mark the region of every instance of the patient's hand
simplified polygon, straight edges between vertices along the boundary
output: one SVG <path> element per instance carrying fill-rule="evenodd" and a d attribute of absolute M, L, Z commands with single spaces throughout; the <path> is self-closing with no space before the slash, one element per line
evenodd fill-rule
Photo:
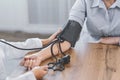
<path fill-rule="evenodd" d="M 106 38 L 101 38 L 100 41 L 100 43 L 107 44 L 119 44 L 120 37 L 104 37 Z"/>
<path fill-rule="evenodd" d="M 21 61 L 21 65 L 27 67 L 28 69 L 29 70 L 30 70 L 36 66 L 39 66 L 42 61 L 42 56 L 40 56 L 39 52 L 38 52 L 34 53 L 35 54 L 25 56 L 23 60 Z M 61 29 L 60 29 L 52 35 L 47 39 L 45 40 L 44 38 L 42 41 L 43 45 L 49 44 L 49 43 L 55 39 L 57 35 L 61 32 Z M 46 42 L 46 40 L 47 40 L 47 41 Z"/>
<path fill-rule="evenodd" d="M 33 68 L 32 71 L 34 74 L 37 80 L 38 79 L 39 80 L 40 79 L 47 74 L 48 70 L 48 66 L 43 66 L 39 67 L 40 66 Z"/>
<path fill-rule="evenodd" d="M 40 64 L 42 61 L 40 57 L 39 58 L 39 53 L 35 53 L 35 54 L 25 56 L 23 60 L 21 61 L 21 65 L 24 66 L 29 70 L 30 70 L 35 67 L 40 65 Z"/>

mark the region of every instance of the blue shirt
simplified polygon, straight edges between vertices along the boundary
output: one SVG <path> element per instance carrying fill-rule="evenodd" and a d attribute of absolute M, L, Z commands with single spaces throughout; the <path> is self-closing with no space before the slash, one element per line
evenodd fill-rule
<path fill-rule="evenodd" d="M 102 37 L 107 37 L 120 36 L 120 0 L 116 0 L 109 9 L 107 9 L 103 1 L 101 0 L 77 0 L 72 8 L 69 16 L 69 20 L 74 20 L 80 23 L 83 27 L 83 29 L 81 35 L 81 39 L 88 42 L 94 42 L 98 40 Z M 84 24 L 86 25 L 83 25 Z"/>

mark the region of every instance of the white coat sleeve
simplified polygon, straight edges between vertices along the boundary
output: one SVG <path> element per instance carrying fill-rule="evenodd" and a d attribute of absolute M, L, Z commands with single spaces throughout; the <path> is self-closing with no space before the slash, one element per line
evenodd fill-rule
<path fill-rule="evenodd" d="M 21 50 L 17 49 L 5 44 L 0 42 L 0 46 L 1 48 L 4 52 L 8 59 L 9 57 L 10 59 L 17 58 L 21 58 L 25 56 L 29 51 L 30 53 L 30 50 Z M 32 38 L 28 39 L 26 41 L 22 42 L 10 42 L 3 40 L 4 41 L 9 43 L 17 47 L 22 48 L 27 48 L 25 49 L 34 48 L 38 48 L 42 47 L 42 43 L 41 39 L 37 38 Z"/>
<path fill-rule="evenodd" d="M 33 72 L 29 71 L 31 72 L 27 72 L 23 74 L 21 74 L 18 76 L 11 77 L 10 75 L 12 74 L 13 70 L 17 69 L 16 68 L 16 65 L 20 65 L 18 64 L 20 63 L 22 58 L 29 52 L 31 51 L 29 51 L 19 50 L 12 47 L 3 43 L 0 43 L 0 46 L 1 52 L 2 50 L 5 57 L 3 58 L 5 59 L 7 63 L 2 66 L 0 66 L 0 80 L 36 80 L 34 75 Z M 32 38 L 30 39 L 25 40 L 27 41 L 21 42 L 8 42 L 11 43 L 13 45 L 18 46 L 16 47 L 27 48 L 35 48 L 42 47 L 42 44 L 41 39 L 37 38 Z M 9 65 L 11 64 L 11 66 L 7 66 Z M 3 62 L 2 58 L 1 60 Z M 1 61 L 0 63 L 0 65 L 1 65 Z M 5 68 L 5 70 L 2 69 Z M 7 71 L 7 75 L 6 73 Z M 19 71 L 18 72 L 19 74 Z"/>
<path fill-rule="evenodd" d="M 4 61 L 5 57 L 3 52 L 0 48 L 1 55 L 0 58 L 0 80 L 36 80 L 36 79 L 32 71 L 31 71 L 24 73 L 26 69 L 25 67 L 19 66 L 14 70 L 10 73 L 12 74 L 7 75 L 6 72 L 7 68 L 6 70 L 5 67 Z"/>
<path fill-rule="evenodd" d="M 20 42 L 11 42 L 5 41 L 12 44 L 18 47 L 25 48 L 29 48 L 42 47 L 42 43 L 41 39 L 37 38 L 32 38 L 28 39 L 26 41 Z M 5 43 L 0 42 L 1 45 L 5 47 L 9 45 L 4 44 Z M 0 39 L 4 41 L 6 40 Z M 9 46 L 9 47 L 10 47 L 11 46 Z"/>
<path fill-rule="evenodd" d="M 17 77 L 7 77 L 6 80 L 37 80 L 34 75 L 32 71 L 28 71 L 30 72 L 27 72 Z"/>

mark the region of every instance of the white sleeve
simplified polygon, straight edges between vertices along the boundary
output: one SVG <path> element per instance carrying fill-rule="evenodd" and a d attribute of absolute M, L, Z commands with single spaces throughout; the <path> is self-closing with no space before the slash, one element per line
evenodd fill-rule
<path fill-rule="evenodd" d="M 30 72 L 27 72 L 15 78 L 9 77 L 8 76 L 6 80 L 37 80 L 34 75 L 32 71 L 28 71 Z"/>
<path fill-rule="evenodd" d="M 80 23 L 81 25 L 81 27 L 84 23 L 86 15 L 86 7 L 85 0 L 76 0 L 76 1 L 71 10 L 69 16 L 69 20 L 74 20 Z"/>
<path fill-rule="evenodd" d="M 34 76 L 33 72 L 29 71 L 31 72 L 27 72 L 23 74 L 22 74 L 17 77 L 16 76 L 12 77 L 10 76 L 12 73 L 8 75 L 7 73 L 6 75 L 6 69 L 4 69 L 7 64 L 8 67 L 8 63 L 12 64 L 11 68 L 9 65 L 8 73 L 10 68 L 11 69 L 15 67 L 15 65 L 19 65 L 19 64 L 21 60 L 27 52 L 30 52 L 28 51 L 20 50 L 14 49 L 16 48 L 10 47 L 10 46 L 3 43 L 0 43 L 0 51 L 4 51 L 2 52 L 0 52 L 1 53 L 5 54 L 4 55 L 4 57 L 7 62 L 6 64 L 3 64 L 3 60 L 1 55 L 0 58 L 0 66 L 1 64 L 0 69 L 0 80 L 36 80 L 35 76 Z M 8 42 L 18 47 L 25 48 L 29 48 L 42 47 L 42 44 L 41 39 L 37 38 L 33 38 L 29 39 L 25 40 L 27 41 L 21 42 Z M 20 70 L 21 72 L 21 67 Z"/>
<path fill-rule="evenodd" d="M 3 53 L 7 56 L 8 60 L 9 58 L 12 59 L 17 58 L 21 58 L 25 56 L 29 51 L 30 53 L 30 50 L 19 50 L 10 46 L 0 42 L 0 48 L 5 52 Z M 32 38 L 28 39 L 26 41 L 22 42 L 7 42 L 17 47 L 21 48 L 25 48 L 29 49 L 30 48 L 38 48 L 42 47 L 42 43 L 41 39 L 37 38 Z M 8 41 L 3 40 L 6 42 Z"/>
<path fill-rule="evenodd" d="M 25 40 L 27 41 L 21 42 L 9 42 L 2 39 L 4 41 L 12 44 L 18 47 L 25 48 L 29 48 L 42 47 L 42 43 L 41 39 L 37 38 L 31 38 L 29 39 Z M 4 46 L 9 46 L 3 43 L 0 43 Z"/>

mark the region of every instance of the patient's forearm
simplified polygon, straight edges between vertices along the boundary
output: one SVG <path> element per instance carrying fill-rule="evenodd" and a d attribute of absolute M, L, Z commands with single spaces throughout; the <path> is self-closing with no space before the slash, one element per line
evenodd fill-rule
<path fill-rule="evenodd" d="M 50 46 L 44 49 L 38 53 L 41 60 L 41 61 L 45 61 L 44 60 L 51 57 L 52 56 L 51 53 L 51 44 Z M 66 51 L 70 48 L 71 44 L 69 42 L 65 41 L 62 43 L 61 44 L 61 48 L 64 53 Z M 57 42 L 53 47 L 54 56 L 55 55 L 57 55 L 59 50 L 58 47 Z"/>

